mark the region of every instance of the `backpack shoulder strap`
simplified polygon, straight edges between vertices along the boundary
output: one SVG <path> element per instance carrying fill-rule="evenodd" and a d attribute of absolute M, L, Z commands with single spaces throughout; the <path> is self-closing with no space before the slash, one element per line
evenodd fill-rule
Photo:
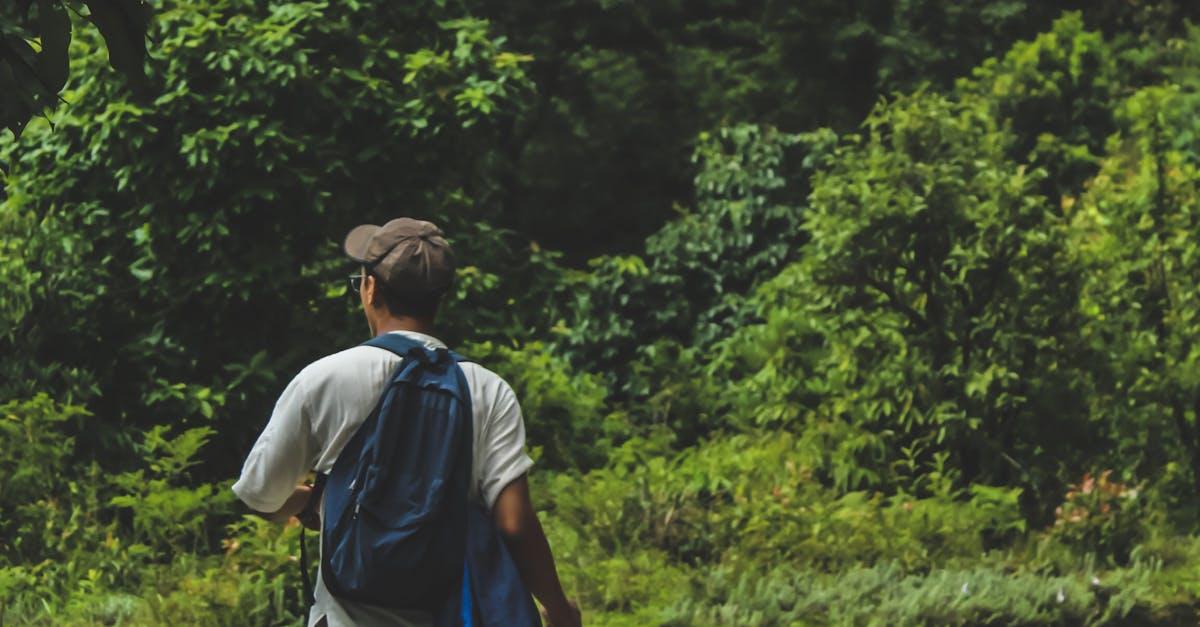
<path fill-rule="evenodd" d="M 371 346 L 382 348 L 402 357 L 414 348 L 426 349 L 424 344 L 398 333 L 385 333 L 360 344 L 364 346 Z M 457 363 L 474 363 L 474 361 L 454 351 L 448 351 L 451 358 Z"/>
<path fill-rule="evenodd" d="M 424 349 L 424 344 L 398 333 L 384 333 L 361 344 L 363 346 L 372 346 L 390 351 L 397 355 L 402 357 L 414 348 Z"/>

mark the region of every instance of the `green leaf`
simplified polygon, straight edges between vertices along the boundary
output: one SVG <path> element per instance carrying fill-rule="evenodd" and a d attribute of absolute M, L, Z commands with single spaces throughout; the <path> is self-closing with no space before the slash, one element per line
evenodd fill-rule
<path fill-rule="evenodd" d="M 66 82 L 69 72 L 69 61 L 68 52 L 71 39 L 71 25 L 66 9 L 57 0 L 39 0 L 40 37 L 42 48 L 37 57 L 36 68 L 38 74 L 47 90 L 56 94 L 62 89 Z"/>
<path fill-rule="evenodd" d="M 142 282 L 147 282 L 153 279 L 154 273 L 153 269 L 136 266 L 130 267 L 130 273 L 138 280 Z"/>
<path fill-rule="evenodd" d="M 143 85 L 145 80 L 144 65 L 146 54 L 145 40 L 149 14 L 146 6 L 139 0 L 84 0 L 89 9 L 89 19 L 101 33 L 105 40 L 111 66 L 122 74 L 136 86 Z"/>

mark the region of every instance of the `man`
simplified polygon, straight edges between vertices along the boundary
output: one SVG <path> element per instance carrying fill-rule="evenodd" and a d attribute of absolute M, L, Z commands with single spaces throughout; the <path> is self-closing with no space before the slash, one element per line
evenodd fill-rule
<path fill-rule="evenodd" d="M 389 351 L 371 346 L 356 346 L 313 362 L 295 377 L 280 396 L 270 420 L 248 456 L 233 490 L 243 502 L 269 519 L 282 522 L 305 510 L 312 490 L 299 482 L 312 470 L 327 474 L 346 443 L 371 412 L 402 358 Z M 531 502 L 526 477 L 532 461 L 525 452 L 525 432 L 520 408 L 511 387 L 498 375 L 474 363 L 462 363 L 473 406 L 473 455 L 469 498 L 489 508 L 528 589 L 541 602 L 551 625 L 580 625 L 579 610 L 566 599 L 557 575 L 552 554 Z M 432 335 L 438 304 L 453 282 L 455 258 L 441 231 L 429 222 L 400 217 L 381 226 L 363 225 L 351 230 L 344 242 L 344 253 L 362 266 L 362 274 L 352 278 L 372 336 L 398 332 L 432 349 L 446 346 Z M 333 598 L 318 575 L 309 626 L 429 625 L 433 617 L 424 611 L 400 611 Z"/>

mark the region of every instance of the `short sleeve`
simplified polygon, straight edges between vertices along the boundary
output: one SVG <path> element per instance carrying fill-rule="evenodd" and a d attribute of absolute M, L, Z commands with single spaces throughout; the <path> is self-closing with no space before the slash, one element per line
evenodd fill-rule
<path fill-rule="evenodd" d="M 492 400 L 483 434 L 480 482 L 480 493 L 487 507 L 491 508 L 501 491 L 512 482 L 528 472 L 534 461 L 525 452 L 525 429 L 521 409 L 514 393 L 506 382 L 501 381 Z"/>
<path fill-rule="evenodd" d="M 277 512 L 293 492 L 297 484 L 311 469 L 316 450 L 304 385 L 299 375 L 291 382 L 278 399 L 270 419 L 245 461 L 239 478 L 232 488 L 235 494 L 252 509 L 265 513 Z"/>

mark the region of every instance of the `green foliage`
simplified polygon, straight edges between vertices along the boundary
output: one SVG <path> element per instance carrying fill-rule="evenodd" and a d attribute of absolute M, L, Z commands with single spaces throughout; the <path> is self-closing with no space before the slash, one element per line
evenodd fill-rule
<path fill-rule="evenodd" d="M 1051 214 L 1032 190 L 1041 176 L 1006 158 L 1011 137 L 975 98 L 957 101 L 922 93 L 878 108 L 867 120 L 867 137 L 848 139 L 815 180 L 805 227 L 811 239 L 802 258 L 760 289 L 755 306 L 766 323 L 743 328 L 724 342 L 725 376 L 746 382 L 735 394 L 734 417 L 746 426 L 787 426 L 823 440 L 819 448 L 828 454 L 817 475 L 842 487 L 889 485 L 920 490 L 920 476 L 942 468 L 963 479 L 1029 486 L 1035 496 L 1056 473 L 1033 462 L 1051 446 L 1064 462 L 1085 452 L 1049 435 L 1064 429 L 1083 429 L 1079 382 L 1072 374 L 1084 353 L 1069 333 L 1074 307 L 1075 280 L 1062 260 L 1062 243 Z"/>
<path fill-rule="evenodd" d="M 894 559 L 914 568 L 982 553 L 985 536 L 1025 529 L 1016 498 L 1020 490 L 976 487 L 969 495 L 945 485 L 932 497 L 855 492 L 841 494 L 820 488 L 812 479 L 812 470 L 804 464 L 806 442 L 791 435 L 731 436 L 707 442 L 665 460 L 650 441 L 631 440 L 616 451 L 613 464 L 579 478 L 561 475 L 546 491 L 553 496 L 553 520 L 562 520 L 571 528 L 586 527 L 598 553 L 621 553 L 630 542 L 646 544 L 684 561 L 726 559 L 755 564 L 768 559 L 807 564 L 814 568 L 834 570 L 861 560 Z M 879 527 L 890 529 L 889 535 L 877 534 Z"/>
<path fill-rule="evenodd" d="M 534 457 L 541 464 L 553 469 L 589 469 L 603 463 L 606 439 L 622 431 L 620 417 L 607 413 L 604 405 L 606 392 L 597 377 L 571 371 L 566 360 L 552 352 L 543 343 L 535 342 L 518 349 L 488 343 L 468 345 L 464 350 L 472 359 L 493 369 L 510 383 L 522 408 L 529 441 L 533 444 Z"/>
<path fill-rule="evenodd" d="M 1071 213 L 1074 250 L 1088 271 L 1081 308 L 1088 317 L 1087 336 L 1111 368 L 1100 373 L 1102 386 L 1093 410 L 1119 432 L 1122 449 L 1115 452 L 1128 465 L 1125 479 L 1157 472 L 1171 460 L 1183 460 L 1191 469 L 1194 481 L 1200 482 L 1200 430 L 1196 425 L 1195 400 L 1197 393 L 1195 342 L 1200 332 L 1194 313 L 1196 263 L 1197 189 L 1193 179 L 1200 150 L 1195 133 L 1195 114 L 1200 102 L 1181 85 L 1150 86 L 1132 94 L 1118 111 L 1122 131 L 1110 139 L 1108 158 Z"/>
<path fill-rule="evenodd" d="M 1195 4 L 1111 1 L 1085 2 L 701 3 L 451 3 L 179 1 L 156 2 L 148 57 L 116 41 L 113 25 L 74 30 L 65 105 L 0 146 L 10 170 L 0 194 L 0 580 L 0 624 L 299 624 L 305 611 L 295 566 L 300 529 L 240 515 L 228 485 L 284 380 L 310 359 L 354 343 L 366 328 L 347 293 L 338 239 L 351 225 L 412 213 L 442 222 L 464 263 L 437 333 L 511 382 L 527 419 L 534 494 L 569 594 L 581 601 L 589 625 L 1195 624 L 1200 610 L 1200 437 L 1196 310 L 1200 30 L 1180 26 Z M 22 40 L 59 71 L 63 44 L 49 28 L 33 42 L 46 1 L 18 3 Z M 142 86 L 115 77 L 136 67 L 147 72 Z"/>
<path fill-rule="evenodd" d="M 702 166 L 695 180 L 698 202 L 694 210 L 684 213 L 647 239 L 645 256 L 622 256 L 593 259 L 589 280 L 577 291 L 569 324 L 560 345 L 579 367 L 608 374 L 610 382 L 625 381 L 630 394 L 643 397 L 651 394 L 655 382 L 628 378 L 627 364 L 638 356 L 648 356 L 642 338 L 668 338 L 684 344 L 706 347 L 745 320 L 740 314 L 743 297 L 756 280 L 772 275 L 796 255 L 805 238 L 800 226 L 804 210 L 796 189 L 785 188 L 785 153 L 793 153 L 791 163 L 811 169 L 837 139 L 828 130 L 792 136 L 768 127 L 741 125 L 701 135 L 692 159 Z"/>
<path fill-rule="evenodd" d="M 1080 13 L 1068 13 L 1055 22 L 1052 29 L 1031 41 L 1018 43 L 1001 58 L 987 61 L 973 72 L 972 79 L 959 84 L 960 90 L 985 96 L 998 117 L 1008 122 L 1017 138 L 1009 150 L 1014 157 L 1048 170 L 1042 185 L 1048 197 L 1056 201 L 1059 194 L 1072 194 L 1094 173 L 1107 136 L 1114 130 L 1112 104 L 1118 84 L 1116 56 L 1101 34 L 1087 29 Z"/>
<path fill-rule="evenodd" d="M 1186 531 L 1195 494 L 1175 460 L 1190 463 L 1191 412 L 1172 422 L 1160 404 L 1129 413 L 1141 399 L 1167 399 L 1163 365 L 1163 346 L 1178 346 L 1178 373 L 1187 372 L 1186 341 L 1157 342 L 1129 283 L 1154 276 L 1155 264 L 1179 270 L 1167 333 L 1192 309 L 1181 292 L 1196 226 L 1182 218 L 1172 224 L 1179 246 L 1163 262 L 1160 241 L 1132 229 L 1154 227 L 1155 219 L 1132 214 L 1128 250 L 1113 246 L 1120 223 L 1094 211 L 1087 221 L 1077 218 L 1080 188 L 1101 208 L 1135 199 L 1153 212 L 1157 190 L 1188 179 L 1194 105 L 1185 86 L 1146 87 L 1124 108 L 1113 104 L 1118 80 L 1108 43 L 1068 15 L 1049 33 L 982 68 L 948 97 L 922 91 L 881 105 L 866 119 L 864 135 L 846 137 L 808 182 L 788 182 L 812 190 L 802 216 L 802 247 L 777 276 L 753 271 L 731 298 L 758 284 L 751 297 L 721 318 L 731 326 L 707 351 L 695 335 L 622 346 L 619 338 L 666 336 L 647 307 L 623 319 L 612 311 L 654 303 L 652 259 L 611 258 L 594 276 L 611 301 L 587 300 L 576 310 L 607 315 L 607 327 L 580 313 L 608 356 L 572 354 L 643 394 L 629 405 L 634 416 L 656 416 L 658 394 L 678 399 L 679 379 L 698 380 L 699 431 L 713 437 L 663 461 L 665 443 L 692 444 L 697 424 L 684 421 L 646 421 L 651 440 L 633 440 L 615 452 L 608 467 L 551 484 L 551 527 L 578 530 L 563 539 L 584 564 L 621 554 L 640 587 L 655 574 L 636 570 L 648 554 L 669 564 L 656 574 L 672 582 L 678 566 L 745 574 L 681 592 L 665 607 L 662 596 L 592 578 L 587 571 L 568 571 L 605 624 L 634 620 L 665 623 L 843 624 L 944 623 L 1191 624 L 1195 585 L 1176 585 L 1165 595 L 1161 562 L 1139 558 L 1139 544 L 1173 533 L 1161 514 L 1149 514 L 1145 500 L 1167 503 Z M 1099 588 L 1086 576 L 1032 572 L 1013 577 L 987 567 L 962 570 L 990 551 L 1047 524 L 1034 552 L 1013 555 L 1017 563 L 1058 552 L 1132 566 L 1103 574 Z M 1121 462 L 1121 477 L 1098 489 L 1063 491 L 1088 465 Z M 801 590 L 761 578 L 763 564 L 803 564 Z M 691 298 L 665 305 L 672 319 L 694 324 L 686 306 L 717 307 L 702 289 L 683 289 Z M 1117 192 L 1137 167 L 1123 166 L 1121 178 L 1104 172 L 1140 160 L 1142 172 L 1177 176 L 1162 186 L 1144 173 L 1137 194 Z M 1141 127 L 1142 144 L 1108 134 L 1132 115 L 1168 111 Z M 712 244 L 709 234 L 672 241 L 667 257 Z M 1170 471 L 1149 498 L 1127 485 Z M 1157 386 L 1137 395 L 1105 390 L 1139 380 Z M 1183 186 L 1157 205 L 1187 208 Z M 863 589 L 845 585 L 848 572 L 864 572 Z M 1078 556 L 1050 568 L 1078 572 Z M 1148 345 L 1117 356 L 1140 335 Z M 575 327 L 565 349 L 584 346 Z"/>
<path fill-rule="evenodd" d="M 73 439 L 68 436 L 54 437 L 63 423 L 88 414 L 84 409 L 77 407 L 58 408 L 47 395 L 42 394 L 26 402 L 11 401 L 0 406 L 0 413 L 3 417 L 0 428 L 6 455 L 0 466 L 6 479 L 0 487 L 0 501 L 7 503 L 20 503 L 35 500 L 48 492 L 48 488 L 57 480 L 56 469 L 64 465 L 73 453 Z"/>
<path fill-rule="evenodd" d="M 98 488 L 99 474 L 95 467 L 75 478 L 65 477 L 62 472 L 71 459 L 74 451 L 74 439 L 66 434 L 67 424 L 88 415 L 81 407 L 61 407 L 44 394 L 25 401 L 11 401 L 0 406 L 0 449 L 6 453 L 0 460 L 0 471 L 6 479 L 0 489 L 0 555 L 3 559 L 0 579 L 8 597 L 12 590 L 33 590 L 38 586 L 55 583 L 54 571 L 62 566 L 54 564 L 51 556 L 67 554 L 66 548 L 72 546 L 92 532 L 97 523 Z"/>
<path fill-rule="evenodd" d="M 143 459 L 136 470 L 109 476 L 95 463 L 77 459 L 72 423 L 93 418 L 79 407 L 60 405 L 43 395 L 24 401 L 13 401 L 0 406 L 0 468 L 6 476 L 0 507 L 0 618 L 23 624 L 211 624 L 215 625 L 288 624 L 301 609 L 295 578 L 296 526 L 281 535 L 274 525 L 249 516 L 225 528 L 224 555 L 205 555 L 214 518 L 228 514 L 233 497 L 226 484 L 187 486 L 185 482 L 212 430 L 193 428 L 169 439 L 163 426 L 147 432 L 139 451 Z"/>
<path fill-rule="evenodd" d="M 852 131 L 881 96 L 912 90 L 924 84 L 946 87 L 984 60 L 1004 53 L 1013 43 L 1045 32 L 1064 9 L 1082 11 L 1089 29 L 1143 38 L 1149 49 L 1183 30 L 1184 20 L 1200 18 L 1200 6 L 1188 0 L 1133 2 L 1126 0 L 894 0 L 890 2 L 679 0 L 653 3 L 558 0 L 551 2 L 471 3 L 511 38 L 514 46 L 535 56 L 528 71 L 539 89 L 499 146 L 505 166 L 497 202 L 502 203 L 504 224 L 531 235 L 543 245 L 565 251 L 573 263 L 600 255 L 638 250 L 642 239 L 674 216 L 677 205 L 691 206 L 698 190 L 691 184 L 696 170 L 680 157 L 689 153 L 698 134 L 733 122 L 756 122 L 792 132 L 828 127 L 840 132 Z"/>
<path fill-rule="evenodd" d="M 72 37 L 71 12 L 81 16 L 86 6 L 86 19 L 94 25 L 103 37 L 112 67 L 121 72 L 132 85 L 144 85 L 145 38 L 151 17 L 151 7 L 143 0 L 37 0 L 18 0 L 0 8 L 0 125 L 19 136 L 31 117 L 53 107 L 68 79 L 70 62 L 69 50 Z"/>
<path fill-rule="evenodd" d="M 171 439 L 164 438 L 166 426 L 158 426 L 148 431 L 139 452 L 148 465 L 149 475 L 144 469 L 118 474 L 112 479 L 121 494 L 110 499 L 109 504 L 127 510 L 131 517 L 135 533 L 152 547 L 167 552 L 195 551 L 205 544 L 205 524 L 215 505 L 227 508 L 233 503 L 233 495 L 224 484 L 217 486 L 205 484 L 193 487 L 178 484 L 187 478 L 186 470 L 198 462 L 193 459 L 214 432 L 206 427 L 190 429 Z"/>
<path fill-rule="evenodd" d="M 1077 485 L 1073 485 L 1064 498 L 1063 504 L 1056 509 L 1056 520 L 1050 532 L 1050 537 L 1084 552 L 1091 552 L 1109 558 L 1125 561 L 1140 538 L 1142 518 L 1145 514 L 1139 488 L 1124 485 L 1109 478 L 1112 471 L 1105 471 L 1096 476 L 1086 474 Z"/>
<path fill-rule="evenodd" d="M 25 278 L 12 287 L 32 290 L 2 299 L 21 315 L 2 340 L 5 353 L 54 353 L 53 367 L 10 359 L 3 366 L 6 394 L 26 395 L 48 386 L 86 397 L 98 418 L 85 448 L 132 447 L 127 427 L 150 428 L 164 415 L 177 415 L 191 426 L 209 424 L 227 435 L 214 445 L 231 459 L 238 456 L 258 424 L 243 417 L 266 415 L 277 376 L 315 356 L 315 346 L 346 346 L 360 335 L 345 323 L 350 306 L 338 279 L 347 273 L 334 239 L 358 222 L 392 217 L 398 197 L 414 212 L 438 219 L 457 235 L 460 254 L 484 268 L 522 258 L 508 242 L 467 224 L 483 216 L 465 190 L 486 164 L 482 155 L 474 165 L 457 158 L 475 142 L 488 142 L 490 120 L 509 114 L 514 95 L 525 88 L 524 61 L 482 22 L 433 6 L 306 2 L 269 5 L 244 0 L 224 0 L 205 3 L 163 3 L 152 29 L 156 53 L 149 62 L 159 93 L 152 103 L 133 98 L 105 76 L 102 52 L 94 47 L 78 60 L 86 74 L 65 93 L 73 106 L 56 118 L 54 126 L 35 124 L 17 141 L 0 149 L 13 162 L 1 211 L 5 242 L 23 238 Z M 457 306 L 456 328 L 497 327 L 496 316 L 470 315 L 497 307 L 471 293 Z M 459 168 L 437 167 L 454 159 Z M 257 315 L 267 305 L 277 313 Z M 88 328 L 103 320 L 103 332 Z"/>
<path fill-rule="evenodd" d="M 1195 619 L 1185 607 L 1156 608 L 1153 584 L 1154 565 L 1141 565 L 1120 573 L 1111 587 L 1097 588 L 1078 577 L 1050 576 L 1024 572 L 1009 573 L 985 567 L 935 570 L 926 574 L 913 574 L 892 563 L 874 567 L 853 569 L 835 576 L 814 578 L 786 567 L 763 573 L 736 575 L 722 569 L 709 574 L 698 597 L 707 601 L 683 600 L 670 610 L 663 623 L 674 625 L 711 624 L 807 625 L 913 625 L 934 624 L 957 625 L 1184 625 Z"/>
<path fill-rule="evenodd" d="M 0 337 L 9 336 L 32 307 L 31 292 L 38 278 L 37 274 L 29 269 L 24 252 L 24 244 L 32 228 L 33 221 L 30 215 L 13 212 L 2 212 L 0 216 L 0 231 L 13 235 L 0 240 L 0 283 L 10 286 L 0 293 Z"/>

